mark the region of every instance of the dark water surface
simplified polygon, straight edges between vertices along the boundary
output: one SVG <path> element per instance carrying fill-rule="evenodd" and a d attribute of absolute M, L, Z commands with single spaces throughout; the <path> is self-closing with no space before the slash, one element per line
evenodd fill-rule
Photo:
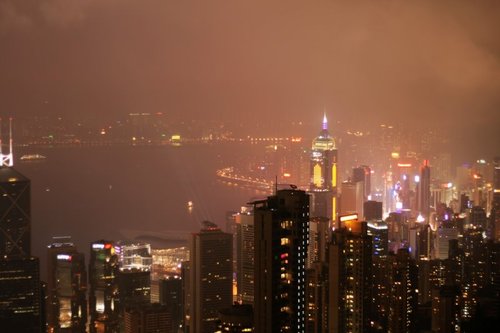
<path fill-rule="evenodd" d="M 47 270 L 45 266 L 46 246 L 52 242 L 52 237 L 69 235 L 81 251 L 88 254 L 89 242 L 101 239 L 117 240 L 124 237 L 120 230 L 129 229 L 149 231 L 174 231 L 184 234 L 199 230 L 201 220 L 210 220 L 225 228 L 225 215 L 227 211 L 237 210 L 258 192 L 224 184 L 217 179 L 215 172 L 218 168 L 239 163 L 241 156 L 249 154 L 253 148 L 242 144 L 232 144 L 216 145 L 201 144 L 178 147 L 166 146 L 110 146 L 88 147 L 16 148 L 16 169 L 32 180 L 32 253 L 42 259 L 42 277 Z M 38 153 L 48 157 L 43 162 L 19 162 L 20 155 Z M 188 201 L 194 202 L 191 213 L 187 205 Z"/>

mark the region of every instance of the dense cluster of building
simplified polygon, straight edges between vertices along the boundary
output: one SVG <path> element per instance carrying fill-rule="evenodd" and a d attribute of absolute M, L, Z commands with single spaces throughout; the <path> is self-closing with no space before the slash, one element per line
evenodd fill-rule
<path fill-rule="evenodd" d="M 83 254 L 66 238 L 55 239 L 48 247 L 48 282 L 41 282 L 39 262 L 30 252 L 30 181 L 12 167 L 12 154 L 2 156 L 0 175 L 0 326 L 4 332 L 88 332 L 94 333 L 137 332 L 182 332 L 197 333 L 230 332 L 347 332 L 487 332 L 500 323 L 500 159 L 491 164 L 491 182 L 485 181 L 487 170 L 470 172 L 470 181 L 463 177 L 463 185 L 434 186 L 431 177 L 431 164 L 425 160 L 417 172 L 411 164 L 396 160 L 386 183 L 382 201 L 372 200 L 371 169 L 365 165 L 354 168 L 349 181 L 338 184 L 336 141 L 329 135 L 326 116 L 320 134 L 314 141 L 310 153 L 310 186 L 305 190 L 292 185 L 275 185 L 274 194 L 252 201 L 228 219 L 225 233 L 217 224 L 205 221 L 200 231 L 189 236 L 189 257 L 178 266 L 166 250 L 152 250 L 149 244 L 102 240 L 90 243 L 90 257 L 87 266 Z M 174 270 L 165 269 L 166 261 L 175 263 Z"/>

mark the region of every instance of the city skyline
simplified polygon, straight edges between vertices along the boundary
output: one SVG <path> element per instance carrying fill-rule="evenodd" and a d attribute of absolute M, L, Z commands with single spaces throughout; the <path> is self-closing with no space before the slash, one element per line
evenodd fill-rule
<path fill-rule="evenodd" d="M 500 325 L 500 24 L 500 1 L 471 2 L 466 0 L 379 1 L 265 2 L 142 0 L 0 0 L 0 257 L 0 330 L 10 333 L 217 333 L 225 332 L 352 333 L 484 333 Z"/>

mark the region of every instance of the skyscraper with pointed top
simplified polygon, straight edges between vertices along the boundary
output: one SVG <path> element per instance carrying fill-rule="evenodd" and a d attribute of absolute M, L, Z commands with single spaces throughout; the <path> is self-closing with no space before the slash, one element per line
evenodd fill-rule
<path fill-rule="evenodd" d="M 13 168 L 12 133 L 12 119 L 9 121 L 9 151 L 7 155 L 2 152 L 1 132 L 0 136 L 0 330 L 7 332 L 40 332 L 42 328 L 41 311 L 39 259 L 31 256 L 31 235 L 30 180 Z"/>
<path fill-rule="evenodd" d="M 325 113 L 323 119 L 322 128 L 318 136 L 313 141 L 310 162 L 310 171 L 311 177 L 310 181 L 311 207 L 311 217 L 326 217 L 332 220 L 332 224 L 336 222 L 338 209 L 337 198 L 337 149 L 335 140 L 330 134 L 328 130 L 328 121 Z"/>

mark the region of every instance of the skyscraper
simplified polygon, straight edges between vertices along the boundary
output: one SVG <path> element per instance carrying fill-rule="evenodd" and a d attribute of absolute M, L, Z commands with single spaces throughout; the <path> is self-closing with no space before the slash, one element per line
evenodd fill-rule
<path fill-rule="evenodd" d="M 90 333 L 117 333 L 119 329 L 118 324 L 119 307 L 118 290 L 118 282 L 117 277 L 119 269 L 118 257 L 115 253 L 113 242 L 102 240 L 91 243 L 89 269 L 89 299 Z"/>
<path fill-rule="evenodd" d="M 31 239 L 30 180 L 21 174 L 13 168 L 12 141 L 12 130 L 10 130 L 9 154 L 2 154 L 1 132 L 0 136 L 0 278 L 0 329 L 9 332 L 40 332 L 42 328 L 41 307 L 41 286 L 39 278 L 40 274 L 39 259 L 31 256 Z"/>
<path fill-rule="evenodd" d="M 66 242 L 64 243 L 54 243 L 48 246 L 48 287 L 47 321 L 50 332 L 86 332 L 87 316 L 87 301 L 86 297 L 87 285 L 87 280 L 84 256 L 82 253 L 78 253 L 76 247 L 71 243 Z"/>
<path fill-rule="evenodd" d="M 337 201 L 337 150 L 335 141 L 328 131 L 328 122 L 325 114 L 323 119 L 322 128 L 319 134 L 313 141 L 312 145 L 310 175 L 311 174 L 310 188 L 311 198 L 311 217 L 328 217 L 332 222 L 336 221 L 338 208 Z"/>
<path fill-rule="evenodd" d="M 324 263 L 327 261 L 328 244 L 330 239 L 330 234 L 329 219 L 324 217 L 316 217 L 310 219 L 309 230 L 308 259 L 307 257 L 307 268 L 310 268 L 314 262 L 318 262 L 320 261 Z"/>
<path fill-rule="evenodd" d="M 370 326 L 371 293 L 372 239 L 367 234 L 366 222 L 350 221 L 332 233 L 332 239 L 329 250 L 329 325 L 331 333 L 351 332 L 356 333 L 367 332 Z"/>
<path fill-rule="evenodd" d="M 363 183 L 363 189 L 364 201 L 368 200 L 368 198 L 371 194 L 371 170 L 369 166 L 363 165 L 356 168 L 353 168 L 352 178 L 352 182 L 356 183 L 361 182 Z"/>
<path fill-rule="evenodd" d="M 230 307 L 232 303 L 232 275 L 233 271 L 232 254 L 232 235 L 221 231 L 218 226 L 211 222 L 205 221 L 200 232 L 192 234 L 190 240 L 190 281 L 189 285 L 190 291 L 190 332 L 207 333 L 215 331 L 219 310 Z"/>
<path fill-rule="evenodd" d="M 237 261 L 236 265 L 237 269 L 236 270 L 238 297 L 243 304 L 253 304 L 254 298 L 254 219 L 253 212 L 245 207 L 240 213 L 235 216 L 237 228 L 236 235 L 236 255 Z"/>
<path fill-rule="evenodd" d="M 254 206 L 255 250 L 255 292 L 254 296 L 255 318 L 255 331 L 260 333 L 283 332 L 305 332 L 306 327 L 305 316 L 306 299 L 305 294 L 305 281 L 309 227 L 309 197 L 304 191 L 296 190 L 293 185 L 290 189 L 281 189 L 267 199 L 253 202 Z"/>
<path fill-rule="evenodd" d="M 389 255 L 389 279 L 390 277 L 388 328 L 388 333 L 410 333 L 415 332 L 416 326 L 416 313 L 418 301 L 417 296 L 417 267 L 414 260 L 409 255 L 408 249 L 403 248 L 398 250 L 397 255 Z"/>
<path fill-rule="evenodd" d="M 158 303 L 128 306 L 124 309 L 124 333 L 147 333 L 170 332 L 177 332 L 175 331 L 170 331 L 171 327 L 171 316 L 166 305 L 162 305 Z"/>
<path fill-rule="evenodd" d="M 182 303 L 182 281 L 180 277 L 176 276 L 174 277 L 168 277 L 159 281 L 160 304 L 167 306 L 167 311 L 171 319 L 171 323 L 169 326 L 170 331 L 177 333 L 182 322 L 182 316 L 183 312 Z"/>
<path fill-rule="evenodd" d="M 420 181 L 418 185 L 419 186 L 418 191 L 419 196 L 418 201 L 418 211 L 424 218 L 426 223 L 429 223 L 430 213 L 430 193 L 431 195 L 430 188 L 430 184 L 431 180 L 430 171 L 429 161 L 425 159 L 421 169 Z"/>
<path fill-rule="evenodd" d="M 19 257 L 28 257 L 31 253 L 31 220 L 30 197 L 30 180 L 16 170 L 12 167 L 4 166 L 0 166 L 0 212 L 3 212 L 0 216 L 0 256 Z"/>

